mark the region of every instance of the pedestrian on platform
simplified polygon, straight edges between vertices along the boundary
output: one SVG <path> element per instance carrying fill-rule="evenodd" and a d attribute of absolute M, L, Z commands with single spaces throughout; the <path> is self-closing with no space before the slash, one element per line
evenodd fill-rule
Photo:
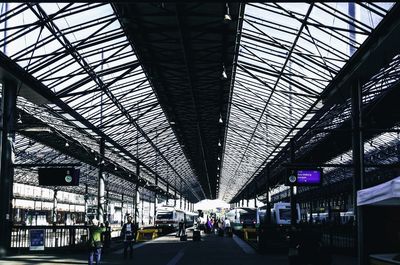
<path fill-rule="evenodd" d="M 135 240 L 137 229 L 136 225 L 132 222 L 132 218 L 133 217 L 129 216 L 127 218 L 127 223 L 124 224 L 121 232 L 124 240 L 124 259 L 128 258 L 127 257 L 128 251 L 128 246 L 129 248 L 129 256 L 131 260 L 133 256 L 133 244 L 135 241 Z"/>
<path fill-rule="evenodd" d="M 185 235 L 185 229 L 186 231 L 185 223 L 183 219 L 181 219 L 178 225 L 179 225 L 178 236 L 179 237 Z"/>
<path fill-rule="evenodd" d="M 103 245 L 102 238 L 103 228 L 99 227 L 99 223 L 97 219 L 93 219 L 90 221 L 89 234 L 89 254 L 88 263 L 89 265 L 93 265 L 94 261 L 96 265 L 100 264 L 101 257 L 101 253 Z"/>

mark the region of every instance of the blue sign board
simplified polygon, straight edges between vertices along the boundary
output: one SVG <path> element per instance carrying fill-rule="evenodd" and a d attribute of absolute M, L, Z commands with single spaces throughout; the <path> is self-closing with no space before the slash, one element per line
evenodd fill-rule
<path fill-rule="evenodd" d="M 297 173 L 297 183 L 300 184 L 321 184 L 321 171 L 319 170 L 298 170 Z"/>
<path fill-rule="evenodd" d="M 31 230 L 30 231 L 30 250 L 44 250 L 45 242 L 45 236 L 44 238 L 45 230 L 43 229 L 33 229 Z"/>

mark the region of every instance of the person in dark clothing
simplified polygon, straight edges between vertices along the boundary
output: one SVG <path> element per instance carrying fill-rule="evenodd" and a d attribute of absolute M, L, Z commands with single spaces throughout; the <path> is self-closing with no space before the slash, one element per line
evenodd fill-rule
<path fill-rule="evenodd" d="M 103 249 L 103 253 L 105 252 L 104 250 L 110 248 L 111 240 L 111 229 L 110 225 L 108 221 L 105 221 L 104 233 L 103 231 L 102 236 L 102 241 L 104 242 Z M 102 225 L 101 227 L 103 227 Z"/>
<path fill-rule="evenodd" d="M 179 221 L 179 225 L 178 236 L 186 235 L 185 234 L 185 229 L 186 229 L 184 220 L 182 218 L 180 222 Z"/>
<path fill-rule="evenodd" d="M 121 232 L 124 240 L 124 259 L 128 258 L 127 257 L 128 248 L 129 246 L 129 255 L 132 260 L 133 252 L 133 244 L 135 241 L 135 240 L 137 229 L 136 225 L 132 222 L 132 217 L 130 216 L 128 216 L 127 221 L 128 222 L 124 224 Z"/>

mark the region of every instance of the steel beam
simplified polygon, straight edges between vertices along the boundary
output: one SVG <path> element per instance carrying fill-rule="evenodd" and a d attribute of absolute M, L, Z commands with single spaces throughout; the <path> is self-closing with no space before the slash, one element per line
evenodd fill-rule
<path fill-rule="evenodd" d="M 1 126 L 0 151 L 0 229 L 0 256 L 1 256 L 7 253 L 11 245 L 12 212 L 13 183 L 14 173 L 13 163 L 14 157 L 15 127 L 16 119 L 15 114 L 16 112 L 17 86 L 16 82 L 5 78 L 2 82 L 1 107 Z"/>
<path fill-rule="evenodd" d="M 365 247 L 364 242 L 364 232 L 363 207 L 357 207 L 357 191 L 364 188 L 364 148 L 362 126 L 362 88 L 360 82 L 355 82 L 351 88 L 351 95 L 352 127 L 353 131 L 352 136 L 352 144 L 353 166 L 354 164 L 353 173 L 353 210 L 355 214 L 355 218 L 357 223 L 357 236 L 358 264 L 363 265 L 367 264 L 367 260 Z"/>
<path fill-rule="evenodd" d="M 196 130 L 201 152 L 203 166 L 205 171 L 210 197 L 212 200 L 213 194 L 211 187 L 210 179 L 209 175 L 205 149 L 204 146 L 202 132 L 200 125 L 200 117 L 198 108 L 198 104 L 194 90 L 193 81 L 191 75 L 191 68 L 189 64 L 189 57 L 190 51 L 188 51 L 188 43 L 187 39 L 188 33 L 184 32 L 185 21 L 183 21 L 182 13 L 183 13 L 181 4 L 176 4 L 176 17 L 179 29 L 180 43 L 182 50 L 187 73 L 188 85 L 190 95 L 195 113 L 196 119 Z"/>
<path fill-rule="evenodd" d="M 99 152 L 100 154 L 100 158 L 98 170 L 98 186 L 97 201 L 98 205 L 97 210 L 97 219 L 100 223 L 104 223 L 104 215 L 105 195 L 105 185 L 104 166 L 104 162 L 105 142 L 104 138 L 101 138 L 100 143 L 100 148 Z"/>

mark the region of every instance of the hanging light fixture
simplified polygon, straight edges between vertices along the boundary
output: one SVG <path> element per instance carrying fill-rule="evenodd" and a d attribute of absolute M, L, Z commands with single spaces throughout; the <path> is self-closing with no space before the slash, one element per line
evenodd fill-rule
<path fill-rule="evenodd" d="M 226 80 L 228 77 L 225 70 L 225 66 L 223 64 L 223 69 L 221 77 L 222 80 Z"/>
<path fill-rule="evenodd" d="M 221 142 L 219 140 L 218 145 L 220 148 L 221 146 Z"/>
<path fill-rule="evenodd" d="M 116 166 L 115 165 L 114 169 L 116 172 L 118 170 Z"/>
<path fill-rule="evenodd" d="M 231 21 L 232 19 L 230 15 L 229 8 L 229 6 L 227 2 L 226 5 L 226 12 L 224 16 L 224 22 L 227 23 Z"/>
<path fill-rule="evenodd" d="M 219 123 L 222 124 L 223 122 L 221 114 L 219 118 Z"/>
<path fill-rule="evenodd" d="M 65 147 L 69 147 L 69 145 L 68 141 L 66 141 L 65 146 Z"/>
<path fill-rule="evenodd" d="M 17 124 L 22 124 L 21 114 L 19 112 L 17 120 Z"/>

